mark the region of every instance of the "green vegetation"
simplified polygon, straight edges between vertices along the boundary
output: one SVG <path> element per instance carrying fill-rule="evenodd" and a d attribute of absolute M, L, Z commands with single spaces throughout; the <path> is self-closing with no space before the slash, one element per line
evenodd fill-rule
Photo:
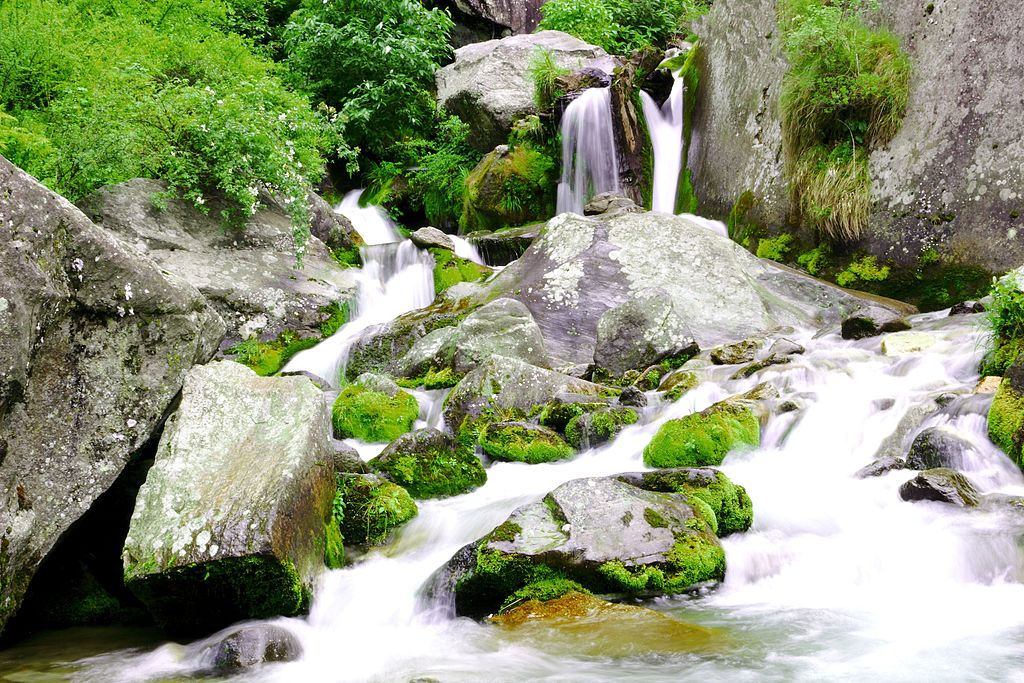
<path fill-rule="evenodd" d="M 878 282 L 886 280 L 891 272 L 888 265 L 879 267 L 874 256 L 866 256 L 852 262 L 841 272 L 836 277 L 836 282 L 841 286 L 846 287 L 854 285 L 858 282 Z"/>
<path fill-rule="evenodd" d="M 1003 380 L 995 396 L 988 415 L 988 431 L 990 439 L 1000 448 L 1019 466 L 1024 468 L 1024 397 L 1013 388 L 1011 380 L 1007 378 Z"/>
<path fill-rule="evenodd" d="M 436 498 L 463 494 L 484 484 L 486 480 L 486 473 L 474 450 L 461 444 L 450 444 L 447 439 L 418 444 L 410 443 L 408 448 L 402 448 L 393 453 L 386 453 L 370 461 L 370 466 L 383 473 L 417 499 Z"/>
<path fill-rule="evenodd" d="M 991 290 L 992 302 L 988 309 L 986 319 L 992 333 L 992 348 L 986 356 L 982 374 L 991 375 L 1003 375 L 1018 356 L 1024 352 L 1024 284 L 1019 273 L 1012 272 L 1003 278 L 993 281 Z"/>
<path fill-rule="evenodd" d="M 689 24 L 706 12 L 711 3 L 700 0 L 549 0 L 541 8 L 543 16 L 539 29 L 564 31 L 587 42 L 601 47 L 613 54 L 625 55 L 648 46 L 665 47 L 672 36 L 687 33 Z"/>
<path fill-rule="evenodd" d="M 735 447 L 743 445 L 756 446 L 760 444 L 760 424 L 749 408 L 743 405 L 728 403 L 718 403 L 703 411 L 665 422 L 644 450 L 644 463 L 651 467 L 692 467 L 720 465 L 726 454 Z"/>
<path fill-rule="evenodd" d="M 299 338 L 293 331 L 284 331 L 276 339 L 264 342 L 254 338 L 241 341 L 230 348 L 227 353 L 235 356 L 234 360 L 248 367 L 261 376 L 270 376 L 279 372 L 290 359 L 299 352 L 313 347 L 321 340 L 316 337 Z"/>
<path fill-rule="evenodd" d="M 558 66 L 553 51 L 537 48 L 531 58 L 529 65 L 529 73 L 534 85 L 534 100 L 539 111 L 549 111 L 554 105 L 557 99 L 565 94 L 559 87 L 558 82 L 559 77 L 568 75 L 571 71 Z"/>
<path fill-rule="evenodd" d="M 452 286 L 461 282 L 477 282 L 485 279 L 491 274 L 491 269 L 455 255 L 451 250 L 431 247 L 430 252 L 434 257 L 435 263 L 433 274 L 435 293 L 439 295 Z"/>
<path fill-rule="evenodd" d="M 890 141 L 901 125 L 909 94 L 910 61 L 893 35 L 867 27 L 863 17 L 867 4 L 859 0 L 785 0 L 780 3 L 779 22 L 784 34 L 784 50 L 791 67 L 785 78 L 780 103 L 790 183 L 804 221 L 818 229 L 828 240 L 847 241 L 858 239 L 866 223 L 871 201 L 867 159 L 870 148 Z"/>
<path fill-rule="evenodd" d="M 783 233 L 777 236 L 769 238 L 763 238 L 758 241 L 756 253 L 757 257 L 785 263 L 787 255 L 792 249 L 793 236 L 787 233 Z"/>
<path fill-rule="evenodd" d="M 667 566 L 644 565 L 628 567 L 619 561 L 606 562 L 597 569 L 605 580 L 609 590 L 633 593 L 655 593 L 670 594 L 683 592 L 707 581 L 721 581 L 725 574 L 725 554 L 717 540 L 707 531 L 680 534 L 668 556 Z"/>
<path fill-rule="evenodd" d="M 697 386 L 698 380 L 695 374 L 691 372 L 674 372 L 664 379 L 658 390 L 664 392 L 666 399 L 670 401 L 676 401 L 685 393 Z"/>
<path fill-rule="evenodd" d="M 565 436 L 569 444 L 578 449 L 592 448 L 610 441 L 627 426 L 636 423 L 639 417 L 635 410 L 628 408 L 619 407 L 615 408 L 605 408 L 592 412 L 586 412 L 571 419 L 565 427 Z"/>
<path fill-rule="evenodd" d="M 693 185 L 691 170 L 688 166 L 689 153 L 692 139 L 693 122 L 696 111 L 700 82 L 699 60 L 702 48 L 698 40 L 686 54 L 682 65 L 679 70 L 679 75 L 685 86 L 687 95 L 684 99 L 683 120 L 683 149 L 681 155 L 682 163 L 676 198 L 676 213 L 697 213 L 698 202 Z M 703 7 L 698 2 L 693 7 Z"/>
<path fill-rule="evenodd" d="M 389 442 L 412 429 L 419 412 L 419 407 L 416 398 L 402 390 L 392 396 L 382 392 L 373 391 L 357 385 L 349 385 L 343 389 L 333 405 L 332 418 L 335 434 L 340 438 L 355 438 L 363 441 L 379 443 Z"/>
<path fill-rule="evenodd" d="M 338 475 L 338 487 L 336 496 L 341 502 L 334 510 L 343 509 L 341 516 L 335 513 L 334 520 L 347 543 L 378 545 L 384 543 L 392 530 L 406 523 L 417 515 L 418 509 L 413 499 L 405 489 L 394 483 L 374 477 L 355 474 Z"/>
<path fill-rule="evenodd" d="M 480 431 L 479 443 L 484 453 L 497 460 L 521 462 L 532 464 L 543 463 L 570 457 L 575 453 L 574 449 L 566 443 L 552 430 L 519 422 L 499 422 L 485 425 Z"/>
<path fill-rule="evenodd" d="M 490 152 L 466 177 L 463 209 L 459 224 L 460 233 L 466 233 L 482 230 L 493 230 L 510 226 L 520 225 L 550 217 L 554 213 L 556 195 L 558 163 L 546 147 L 524 140 L 511 146 L 507 153 Z"/>
<path fill-rule="evenodd" d="M 526 602 L 533 600 L 544 602 L 554 600 L 571 593 L 591 594 L 588 590 L 576 582 L 562 578 L 551 578 L 531 583 L 517 590 L 506 598 L 500 609 L 500 613 L 504 613 Z"/>
<path fill-rule="evenodd" d="M 686 494 L 692 506 L 701 508 L 701 515 L 716 535 L 723 536 L 748 530 L 753 521 L 753 508 L 752 503 L 744 488 L 731 482 L 725 474 L 712 470 L 674 472 L 670 470 L 648 472 L 643 475 L 643 488 L 655 491 Z"/>

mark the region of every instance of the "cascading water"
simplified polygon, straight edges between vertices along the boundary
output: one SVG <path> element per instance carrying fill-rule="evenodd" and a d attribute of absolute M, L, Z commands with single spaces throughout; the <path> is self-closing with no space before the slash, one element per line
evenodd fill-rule
<path fill-rule="evenodd" d="M 648 409 L 649 422 L 627 428 L 613 443 L 588 451 L 567 462 L 544 464 L 494 463 L 484 486 L 470 494 L 420 503 L 420 513 L 391 544 L 348 569 L 327 573 L 308 619 L 276 619 L 299 638 L 305 651 L 300 661 L 268 666 L 247 676 L 251 681 L 407 681 L 423 677 L 446 681 L 498 681 L 835 680 L 1005 680 L 1018 668 L 1024 640 L 1024 559 L 1018 544 L 1024 520 L 1007 505 L 964 510 L 937 503 L 901 502 L 897 488 L 914 475 L 904 470 L 869 479 L 855 477 L 911 408 L 946 392 L 963 395 L 921 426 L 945 425 L 975 445 L 962 467 L 984 493 L 1024 494 L 1024 475 L 984 437 L 985 397 L 970 397 L 981 349 L 978 316 L 947 318 L 918 316 L 914 328 L 935 336 L 936 344 L 923 353 L 893 357 L 881 354 L 878 338 L 850 342 L 831 334 L 816 339 L 810 330 L 797 337 L 808 352 L 747 380 L 729 380 L 733 367 L 709 368 L 704 382 L 676 402 Z M 489 532 L 517 507 L 572 479 L 644 469 L 640 452 L 663 421 L 690 413 L 767 380 L 803 408 L 770 417 L 759 449 L 729 454 L 722 468 L 733 481 L 744 485 L 754 502 L 755 520 L 751 531 L 723 539 L 729 569 L 724 584 L 695 598 L 662 598 L 648 604 L 680 619 L 719 629 L 722 646 L 709 652 L 658 652 L 658 643 L 639 641 L 614 644 L 634 654 L 616 657 L 605 652 L 599 623 L 588 634 L 590 652 L 567 646 L 556 629 L 537 637 L 446 616 L 444 605 L 422 604 L 419 588 L 457 549 Z M 168 645 L 146 654 L 112 653 L 78 663 L 77 677 L 86 681 L 164 680 L 196 673 L 211 639 L 185 647 Z M 439 396 L 431 396 L 422 415 L 434 415 Z"/>
<path fill-rule="evenodd" d="M 433 259 L 427 252 L 417 249 L 412 242 L 401 237 L 388 217 L 378 206 L 359 207 L 361 189 L 347 194 L 337 211 L 349 218 L 366 245 L 360 249 L 364 266 L 356 277 L 357 293 L 356 300 L 350 304 L 352 319 L 333 335 L 316 346 L 293 357 L 285 367 L 285 371 L 307 371 L 337 386 L 351 346 L 369 327 L 387 322 L 404 313 L 427 306 L 434 300 Z"/>
<path fill-rule="evenodd" d="M 675 214 L 678 181 L 682 165 L 684 112 L 684 97 L 685 91 L 683 79 L 675 73 L 671 94 L 661 108 L 647 92 L 641 92 L 643 111 L 649 132 L 654 154 L 653 186 L 652 193 L 652 211 Z"/>
<path fill-rule="evenodd" d="M 620 189 L 612 123 L 611 96 L 609 88 L 592 88 L 585 91 L 565 109 L 561 125 L 563 170 L 557 193 L 557 213 L 570 212 L 582 214 L 585 204 L 591 197 L 604 192 L 612 192 Z"/>

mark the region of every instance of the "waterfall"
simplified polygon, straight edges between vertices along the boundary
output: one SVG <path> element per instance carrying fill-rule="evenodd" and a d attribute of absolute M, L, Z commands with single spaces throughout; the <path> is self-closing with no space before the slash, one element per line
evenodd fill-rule
<path fill-rule="evenodd" d="M 641 92 L 643 110 L 650 136 L 654 154 L 654 170 L 652 200 L 652 211 L 674 214 L 675 210 L 679 178 L 682 166 L 684 115 L 684 98 L 685 90 L 683 80 L 679 74 L 674 74 L 674 83 L 669 97 L 660 109 L 649 93 Z"/>
<path fill-rule="evenodd" d="M 563 167 L 561 179 L 558 186 L 557 213 L 572 212 L 582 214 L 586 201 L 599 193 L 615 191 L 620 189 L 612 123 L 611 94 L 609 88 L 593 88 L 585 91 L 566 108 L 561 127 Z"/>
<path fill-rule="evenodd" d="M 293 357 L 283 369 L 288 372 L 307 371 L 337 386 L 352 344 L 370 327 L 388 322 L 407 312 L 428 306 L 434 300 L 433 261 L 430 255 L 399 235 L 394 224 L 383 210 L 376 206 L 359 207 L 361 189 L 349 193 L 335 210 L 349 219 L 366 244 L 361 250 L 363 265 L 356 278 L 357 295 L 350 305 L 350 320 L 333 335 L 316 346 Z"/>

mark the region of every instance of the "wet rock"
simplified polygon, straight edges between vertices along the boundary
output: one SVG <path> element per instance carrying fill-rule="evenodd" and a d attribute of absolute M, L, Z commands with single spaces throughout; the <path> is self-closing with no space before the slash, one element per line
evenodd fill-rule
<path fill-rule="evenodd" d="M 635 213 L 644 212 L 643 208 L 638 206 L 633 200 L 620 193 L 609 192 L 599 194 L 590 199 L 584 208 L 584 216 L 606 215 L 608 217 L 625 213 Z"/>
<path fill-rule="evenodd" d="M 691 389 L 697 386 L 698 382 L 697 376 L 692 372 L 686 371 L 685 368 L 676 371 L 667 376 L 658 387 L 658 391 L 664 393 L 666 399 L 673 401 L 677 400 L 684 394 Z"/>
<path fill-rule="evenodd" d="M 786 338 L 780 338 L 773 343 L 768 352 L 768 356 L 781 356 L 800 355 L 805 353 L 806 349 L 801 345 Z"/>
<path fill-rule="evenodd" d="M 726 454 L 732 449 L 743 446 L 758 446 L 760 442 L 760 424 L 751 407 L 743 401 L 727 400 L 713 405 L 703 411 L 668 421 L 662 425 L 643 451 L 644 463 L 651 467 L 673 468 L 684 467 L 716 466 L 721 464 Z"/>
<path fill-rule="evenodd" d="M 680 593 L 708 581 L 721 581 L 725 571 L 725 556 L 705 517 L 706 506 L 692 505 L 685 494 L 649 492 L 614 478 L 591 478 L 571 481 L 558 487 L 542 500 L 516 509 L 505 523 L 480 540 L 461 549 L 435 578 L 434 591 L 452 590 L 457 614 L 478 618 L 497 611 L 512 594 L 532 584 L 558 577 L 575 581 L 588 590 L 643 595 Z"/>
<path fill-rule="evenodd" d="M 906 457 L 906 466 L 910 469 L 924 470 L 936 468 L 962 469 L 965 465 L 965 455 L 974 450 L 971 443 L 947 427 L 929 427 L 921 432 L 914 440 Z"/>
<path fill-rule="evenodd" d="M 787 355 L 771 354 L 760 361 L 756 361 L 745 366 L 732 375 L 730 379 L 743 379 L 749 377 L 766 368 L 777 365 L 784 365 L 791 362 L 792 357 Z"/>
<path fill-rule="evenodd" d="M 623 389 L 619 397 L 619 404 L 632 407 L 645 407 L 648 403 L 646 395 L 637 386 L 628 386 Z"/>
<path fill-rule="evenodd" d="M 710 360 L 716 365 L 729 365 L 753 362 L 757 352 L 763 344 L 763 340 L 753 339 L 748 339 L 742 341 L 712 349 L 710 352 Z"/>
<path fill-rule="evenodd" d="M 532 33 L 542 18 L 540 10 L 544 0 L 432 0 L 428 5 L 443 7 L 450 12 L 457 25 L 478 29 L 489 38 L 501 35 Z"/>
<path fill-rule="evenodd" d="M 439 330 L 419 340 L 401 361 L 401 374 L 405 377 L 417 377 L 429 371 L 435 373 L 448 368 L 454 378 L 461 378 L 495 354 L 516 359 L 540 367 L 549 367 L 549 362 L 542 333 L 527 307 L 515 299 L 501 298 L 484 305 L 469 315 L 457 326 Z"/>
<path fill-rule="evenodd" d="M 601 398 L 607 391 L 606 387 L 566 375 L 534 366 L 519 360 L 495 355 L 488 359 L 459 382 L 446 399 L 444 411 L 445 421 L 451 429 L 458 430 L 465 419 L 477 420 L 485 410 L 500 413 L 518 413 L 522 416 L 529 414 L 535 406 L 540 406 L 559 396 L 565 402 L 586 402 Z"/>
<path fill-rule="evenodd" d="M 323 378 L 313 373 L 303 370 L 299 371 L 280 372 L 280 376 L 290 377 L 291 376 L 301 376 L 306 378 L 318 388 L 322 390 L 326 390 L 330 388 L 330 383 Z"/>
<path fill-rule="evenodd" d="M 552 51 L 556 63 L 563 68 L 595 67 L 609 73 L 615 68 L 615 60 L 601 49 L 559 31 L 543 31 L 528 35 L 521 35 L 469 45 L 456 50 L 454 62 L 436 73 L 437 98 L 440 105 L 469 124 L 471 129 L 470 142 L 479 151 L 485 153 L 506 142 L 514 120 L 537 113 L 529 71 L 529 64 L 538 48 Z"/>
<path fill-rule="evenodd" d="M 244 366 L 226 360 L 194 368 L 186 378 L 182 401 L 161 438 L 154 465 L 139 493 L 124 549 L 125 585 L 138 597 L 159 623 L 173 630 L 188 633 L 208 631 L 242 619 L 298 614 L 307 608 L 313 584 L 324 566 L 324 538 L 335 487 L 327 413 L 321 392 L 303 378 L 261 378 Z"/>
<path fill-rule="evenodd" d="M 485 425 L 481 431 L 479 438 L 479 443 L 483 452 L 493 459 L 505 461 L 523 462 L 531 464 L 543 463 L 570 457 L 575 454 L 574 448 L 568 444 L 553 430 L 543 426 L 534 425 L 523 422 L 498 422 Z"/>
<path fill-rule="evenodd" d="M 1024 354 L 1021 354 L 1009 368 L 997 391 L 988 414 L 988 432 L 992 442 L 998 446 L 1017 464 L 1024 467 Z"/>
<path fill-rule="evenodd" d="M 336 473 L 365 473 L 369 471 L 367 464 L 361 458 L 357 450 L 343 441 L 333 439 L 331 444 L 333 451 L 332 462 Z"/>
<path fill-rule="evenodd" d="M 545 346 L 554 366 L 588 363 L 594 359 L 599 321 L 606 312 L 630 301 L 665 294 L 671 300 L 673 313 L 684 323 L 686 332 L 703 349 L 738 340 L 763 337 L 782 326 L 819 328 L 838 323 L 843 316 L 863 305 L 863 301 L 843 290 L 778 267 L 757 258 L 734 243 L 686 217 L 649 212 L 585 217 L 567 212 L 550 220 L 524 255 L 485 284 L 490 297 L 506 296 L 518 299 L 528 307 L 544 335 Z"/>
<path fill-rule="evenodd" d="M 899 313 L 893 310 L 879 306 L 866 306 L 843 320 L 841 326 L 841 336 L 845 339 L 861 339 L 880 335 L 885 333 L 909 330 L 912 326 Z"/>
<path fill-rule="evenodd" d="M 636 423 L 639 418 L 636 412 L 632 408 L 618 407 L 610 407 L 584 413 L 572 419 L 567 425 L 565 430 L 566 440 L 574 447 L 580 450 L 594 448 L 610 441 L 627 426 Z"/>
<path fill-rule="evenodd" d="M 901 498 L 906 501 L 933 501 L 946 503 L 960 507 L 975 507 L 981 502 L 977 491 L 973 484 L 964 475 L 947 468 L 938 468 L 926 470 L 901 486 L 899 492 Z"/>
<path fill-rule="evenodd" d="M 900 420 L 893 432 L 883 440 L 875 454 L 875 460 L 879 461 L 889 458 L 902 458 L 909 449 L 911 442 L 910 435 L 918 429 L 928 417 L 937 413 L 940 407 L 933 398 L 922 402 L 911 405 Z M 881 399 L 875 402 L 879 410 L 891 410 L 895 405 L 895 399 Z"/>
<path fill-rule="evenodd" d="M 423 249 L 436 248 L 446 249 L 450 251 L 454 251 L 454 243 L 450 237 L 439 229 L 429 226 L 418 229 L 410 235 L 410 240 L 418 247 Z"/>
<path fill-rule="evenodd" d="M 215 673 L 222 675 L 232 675 L 261 664 L 268 663 L 296 661 L 301 657 L 302 647 L 295 635 L 285 628 L 267 624 L 261 624 L 242 627 L 228 634 L 210 648 L 208 656 L 212 657 L 212 667 Z"/>
<path fill-rule="evenodd" d="M 891 455 L 886 455 L 857 471 L 854 476 L 860 479 L 881 476 L 894 470 L 907 469 L 907 462 L 901 458 Z"/>
<path fill-rule="evenodd" d="M 937 341 L 935 336 L 927 333 L 915 332 L 899 332 L 887 335 L 882 339 L 881 346 L 883 355 L 894 356 L 921 352 L 935 345 Z"/>
<path fill-rule="evenodd" d="M 685 494 L 693 505 L 706 504 L 705 517 L 714 532 L 721 537 L 750 530 L 753 519 L 753 505 L 743 486 L 733 483 L 723 472 L 710 468 L 677 468 L 638 473 L 629 473 L 618 475 L 620 480 L 643 489 L 656 492 Z"/>
<path fill-rule="evenodd" d="M 980 379 L 974 389 L 974 393 L 979 394 L 995 394 L 998 390 L 1002 380 L 1002 377 L 996 376 L 985 376 Z"/>
<path fill-rule="evenodd" d="M 676 313 L 672 299 L 665 292 L 654 292 L 630 300 L 605 312 L 598 321 L 594 357 L 594 365 L 615 377 L 621 376 L 629 370 L 647 367 L 669 357 L 683 361 L 699 353 L 699 347 L 690 334 L 685 323 Z"/>
<path fill-rule="evenodd" d="M 381 454 L 369 461 L 369 466 L 405 489 L 416 499 L 445 497 L 465 493 L 484 484 L 486 480 L 486 471 L 473 450 L 459 443 L 451 436 L 433 428 L 423 428 L 402 435 L 389 444 Z"/>
<path fill-rule="evenodd" d="M 373 474 L 339 474 L 337 495 L 343 503 L 341 518 L 335 512 L 335 518 L 346 545 L 353 544 L 364 544 L 377 545 L 385 542 L 392 531 L 415 517 L 418 513 L 417 505 L 407 491 L 399 485 Z"/>
<path fill-rule="evenodd" d="M 985 312 L 987 310 L 982 302 L 972 301 L 958 303 L 951 307 L 949 314 L 950 316 L 965 315 Z"/>
<path fill-rule="evenodd" d="M 269 204 L 247 219 L 243 230 L 226 231 L 221 217 L 222 201 L 215 195 L 208 199 L 209 213 L 202 213 L 186 200 L 168 199 L 166 209 L 156 209 L 152 196 L 168 190 L 162 181 L 137 179 L 102 189 L 80 203 L 89 216 L 147 255 L 163 269 L 195 285 L 223 317 L 227 325 L 229 343 L 252 337 L 271 340 L 288 331 L 298 337 L 321 336 L 321 327 L 331 319 L 338 301 L 345 301 L 356 293 L 353 273 L 335 263 L 328 248 L 314 236 L 309 239 L 304 249 L 302 268 L 298 268 L 290 215 L 270 197 L 262 197 Z M 345 235 L 340 219 L 324 203 L 313 217 L 320 216 L 321 234 L 352 249 L 355 232 Z"/>
<path fill-rule="evenodd" d="M 521 145 L 511 149 L 506 145 L 500 145 L 485 156 L 468 174 L 465 181 L 465 196 L 460 224 L 461 232 L 489 231 L 543 220 L 556 212 L 557 166 L 549 168 L 546 173 L 537 173 L 537 152 L 530 147 Z M 508 201 L 510 187 L 520 188 L 522 200 L 517 202 Z"/>
<path fill-rule="evenodd" d="M 466 235 L 467 239 L 471 240 L 487 263 L 492 266 L 505 266 L 521 257 L 536 238 L 539 233 L 543 223 L 535 223 L 530 225 L 501 229 L 493 232 L 483 231 L 473 232 Z"/>
<path fill-rule="evenodd" d="M 213 356 L 224 335 L 224 322 L 193 285 L 162 270 L 159 265 L 110 232 L 92 223 L 82 212 L 0 157 L 0 224 L 5 232 L 0 248 L 0 632 L 17 609 L 34 574 L 62 536 L 80 519 L 159 432 L 189 369 Z"/>

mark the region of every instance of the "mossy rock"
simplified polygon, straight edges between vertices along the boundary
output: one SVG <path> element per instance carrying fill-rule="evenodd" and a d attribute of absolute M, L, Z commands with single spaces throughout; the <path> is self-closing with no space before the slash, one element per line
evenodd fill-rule
<path fill-rule="evenodd" d="M 369 462 L 369 466 L 402 487 L 415 499 L 435 498 L 463 494 L 484 484 L 486 480 L 486 472 L 475 451 L 459 443 L 451 436 L 432 428 L 424 428 L 400 436 L 394 441 L 378 456 Z"/>
<path fill-rule="evenodd" d="M 988 416 L 988 430 L 990 439 L 1010 457 L 1019 466 L 1024 468 L 1024 354 L 1020 354 L 1009 368 L 993 400 Z"/>
<path fill-rule="evenodd" d="M 580 450 L 596 447 L 611 440 L 628 425 L 635 424 L 639 418 L 637 412 L 631 408 L 618 407 L 614 408 L 607 407 L 596 411 L 584 413 L 573 418 L 567 425 L 565 429 L 566 439 L 570 445 Z"/>
<path fill-rule="evenodd" d="M 714 405 L 703 411 L 665 422 L 644 450 L 644 463 L 649 466 L 666 468 L 716 466 L 721 464 L 726 454 L 734 448 L 745 445 L 755 447 L 760 444 L 760 423 L 750 408 L 740 403 L 723 402 Z"/>
<path fill-rule="evenodd" d="M 675 401 L 687 392 L 696 387 L 699 383 L 697 377 L 694 373 L 678 370 L 664 378 L 658 388 L 658 391 L 664 393 L 666 400 Z"/>
<path fill-rule="evenodd" d="M 469 260 L 457 256 L 450 250 L 438 248 L 432 248 L 428 251 L 433 255 L 435 262 L 433 274 L 435 292 L 438 296 L 455 284 L 463 282 L 478 282 L 486 279 L 493 271 L 489 267 L 480 265 Z"/>
<path fill-rule="evenodd" d="M 460 225 L 460 234 L 484 230 L 491 231 L 511 226 L 517 226 L 549 218 L 554 215 L 557 165 L 547 154 L 531 144 L 521 144 L 511 149 L 502 146 L 486 155 L 466 178 L 466 189 Z"/>
<path fill-rule="evenodd" d="M 539 414 L 539 424 L 564 434 L 567 426 L 573 419 L 581 415 L 608 407 L 606 403 L 598 402 L 566 402 L 556 398 L 546 403 Z"/>
<path fill-rule="evenodd" d="M 753 521 L 753 504 L 743 487 L 733 483 L 724 473 L 710 468 L 679 468 L 632 474 L 619 475 L 623 481 L 647 490 L 685 494 L 692 502 L 699 500 L 706 504 L 705 516 L 714 533 L 719 536 L 748 531 Z"/>
<path fill-rule="evenodd" d="M 340 438 L 353 438 L 372 443 L 389 442 L 412 429 L 420 411 L 416 398 L 402 390 L 391 396 L 384 392 L 374 391 L 358 385 L 349 385 L 342 390 L 335 402 L 332 411 L 332 419 L 335 435 Z"/>
<path fill-rule="evenodd" d="M 372 474 L 346 474 L 338 476 L 338 489 L 334 505 L 335 513 L 334 519 L 346 543 L 377 545 L 384 543 L 393 530 L 414 518 L 419 513 L 416 504 L 405 488 Z"/>
<path fill-rule="evenodd" d="M 498 422 L 485 425 L 480 432 L 479 443 L 483 452 L 493 459 L 538 464 L 571 457 L 575 452 L 556 432 L 545 427 L 533 425 L 523 422 Z"/>

